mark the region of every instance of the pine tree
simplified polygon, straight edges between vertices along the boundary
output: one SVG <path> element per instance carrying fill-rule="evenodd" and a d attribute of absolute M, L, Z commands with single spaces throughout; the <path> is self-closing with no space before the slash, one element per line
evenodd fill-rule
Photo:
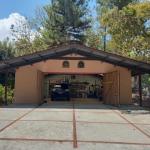
<path fill-rule="evenodd" d="M 90 27 L 89 26 L 90 22 L 88 18 L 87 20 L 87 4 L 86 0 L 51 0 L 51 4 L 48 5 L 44 7 L 45 15 L 44 19 L 43 20 L 43 27 L 42 34 L 47 43 L 55 43 L 62 42 L 70 40 L 75 40 L 84 41 L 85 37 L 85 30 Z"/>

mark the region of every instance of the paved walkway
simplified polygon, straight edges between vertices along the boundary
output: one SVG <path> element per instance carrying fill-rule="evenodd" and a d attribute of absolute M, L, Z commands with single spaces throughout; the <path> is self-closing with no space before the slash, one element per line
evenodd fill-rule
<path fill-rule="evenodd" d="M 16 106 L 5 108 L 0 108 L 0 150 L 64 150 L 78 149 L 81 150 L 123 150 L 150 150 L 150 112 L 142 109 L 138 109 L 122 107 L 121 109 L 117 109 L 114 107 L 109 106 L 98 103 L 92 104 L 82 104 L 70 102 L 54 102 L 51 104 L 45 104 L 39 107 L 23 106 Z M 131 111 L 127 110 L 130 109 Z"/>

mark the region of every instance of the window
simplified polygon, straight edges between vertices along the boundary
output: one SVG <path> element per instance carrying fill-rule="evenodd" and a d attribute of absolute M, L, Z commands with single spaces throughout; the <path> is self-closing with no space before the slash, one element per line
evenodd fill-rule
<path fill-rule="evenodd" d="M 78 68 L 84 68 L 85 66 L 83 61 L 80 61 L 78 64 Z"/>
<path fill-rule="evenodd" d="M 64 61 L 63 64 L 63 68 L 69 68 L 70 65 L 68 61 Z"/>

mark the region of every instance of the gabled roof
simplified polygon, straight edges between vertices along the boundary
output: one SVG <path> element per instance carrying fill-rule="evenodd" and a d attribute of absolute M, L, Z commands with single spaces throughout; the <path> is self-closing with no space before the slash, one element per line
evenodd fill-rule
<path fill-rule="evenodd" d="M 131 70 L 133 75 L 138 74 L 150 73 L 150 64 L 144 62 L 138 61 L 131 59 L 118 55 L 91 48 L 81 44 L 81 43 L 75 41 L 71 41 L 71 42 L 49 48 L 49 49 L 44 51 L 38 52 L 32 54 L 26 55 L 3 61 L 0 64 L 0 72 L 1 72 L 23 66 L 32 64 L 49 59 L 59 59 L 66 55 L 73 53 L 85 56 L 86 59 L 97 60 L 98 60 L 110 63 L 117 66 L 125 67 Z"/>

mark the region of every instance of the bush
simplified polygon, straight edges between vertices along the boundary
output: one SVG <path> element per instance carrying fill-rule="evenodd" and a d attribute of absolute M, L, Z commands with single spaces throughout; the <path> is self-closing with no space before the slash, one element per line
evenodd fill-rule
<path fill-rule="evenodd" d="M 3 103 L 5 99 L 4 94 L 5 96 L 5 87 L 4 86 L 0 84 L 0 104 L 2 104 Z M 8 88 L 7 97 L 7 101 L 8 103 L 12 103 L 13 99 L 13 88 L 12 90 L 9 86 Z"/>
<path fill-rule="evenodd" d="M 0 83 L 0 103 L 1 105 L 4 99 L 4 88 Z"/>

